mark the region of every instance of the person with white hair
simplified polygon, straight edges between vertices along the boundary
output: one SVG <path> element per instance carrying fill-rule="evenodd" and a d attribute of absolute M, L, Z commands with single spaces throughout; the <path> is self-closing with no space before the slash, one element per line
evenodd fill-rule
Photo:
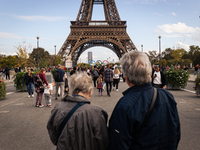
<path fill-rule="evenodd" d="M 53 144 L 57 146 L 57 150 L 66 150 L 70 149 L 79 150 L 106 150 L 108 146 L 109 138 L 108 139 L 107 120 L 108 116 L 106 112 L 100 107 L 91 105 L 89 100 L 92 94 L 93 87 L 93 83 L 92 78 L 85 73 L 81 72 L 75 74 L 71 76 L 70 83 L 70 91 L 72 91 L 72 96 L 67 95 L 64 97 L 62 102 L 58 103 L 52 111 L 47 126 L 50 138 Z"/>
<path fill-rule="evenodd" d="M 124 75 L 125 75 L 126 81 L 129 87 L 123 94 L 124 96 L 120 99 L 115 107 L 111 117 L 109 121 L 109 138 L 110 136 L 109 150 L 139 150 L 143 149 L 148 150 L 176 150 L 178 146 L 180 139 L 180 124 L 179 117 L 177 109 L 177 104 L 172 94 L 166 90 L 161 88 L 156 89 L 152 87 L 151 81 L 151 77 L 152 71 L 151 64 L 148 57 L 145 53 L 136 51 L 131 51 L 123 56 L 120 61 Z"/>

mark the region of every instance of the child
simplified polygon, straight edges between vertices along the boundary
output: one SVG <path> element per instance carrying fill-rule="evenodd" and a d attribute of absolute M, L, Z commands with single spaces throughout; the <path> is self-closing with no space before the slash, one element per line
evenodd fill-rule
<path fill-rule="evenodd" d="M 102 82 L 102 75 L 100 75 L 97 80 L 98 85 L 97 83 L 97 89 L 99 89 L 99 96 L 103 96 L 102 91 L 103 87 Z M 100 95 L 100 93 L 101 93 L 101 94 Z"/>
<path fill-rule="evenodd" d="M 51 98 L 53 94 L 52 92 L 53 90 L 54 85 L 55 87 L 55 83 L 51 83 L 50 85 L 49 83 L 50 88 L 45 87 L 44 93 L 45 99 L 47 106 L 47 107 L 51 107 Z"/>

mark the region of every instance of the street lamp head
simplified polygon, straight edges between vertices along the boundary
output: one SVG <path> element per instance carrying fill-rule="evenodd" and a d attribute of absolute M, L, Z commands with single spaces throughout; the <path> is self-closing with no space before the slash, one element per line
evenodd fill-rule
<path fill-rule="evenodd" d="M 39 39 L 38 35 L 36 38 L 37 39 Z"/>
<path fill-rule="evenodd" d="M 159 34 L 158 38 L 160 39 L 161 37 Z"/>
<path fill-rule="evenodd" d="M 56 45 L 53 46 L 56 47 Z"/>

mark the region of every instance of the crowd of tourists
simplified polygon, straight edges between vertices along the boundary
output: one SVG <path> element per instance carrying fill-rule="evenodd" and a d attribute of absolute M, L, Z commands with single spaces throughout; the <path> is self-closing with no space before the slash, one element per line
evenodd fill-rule
<path fill-rule="evenodd" d="M 112 87 L 112 81 L 115 88 L 118 89 L 118 82 L 117 78 L 121 76 L 120 71 L 117 67 L 109 66 L 91 69 L 85 71 L 77 71 L 78 67 L 73 68 L 70 73 L 71 75 L 69 84 L 71 95 L 64 96 L 61 102 L 57 103 L 53 109 L 47 125 L 48 133 L 53 144 L 56 145 L 58 150 L 68 149 L 103 150 L 131 150 L 135 149 L 156 150 L 177 150 L 180 139 L 180 124 L 176 101 L 171 93 L 165 89 L 165 85 L 162 72 L 158 66 L 156 66 L 152 69 L 149 59 L 145 53 L 139 52 L 130 52 L 124 55 L 121 60 L 121 70 L 124 76 L 126 82 L 129 88 L 123 92 L 123 97 L 120 98 L 113 111 L 109 121 L 109 125 L 107 128 L 107 123 L 108 117 L 107 113 L 104 109 L 97 106 L 93 106 L 90 102 L 91 96 L 95 87 L 99 89 L 99 95 L 102 96 L 102 90 L 105 81 L 107 88 L 107 93 L 109 97 Z"/>
<path fill-rule="evenodd" d="M 131 150 L 135 149 L 156 150 L 177 150 L 180 139 L 180 124 L 176 101 L 173 96 L 169 91 L 165 90 L 166 86 L 166 81 L 163 69 L 156 65 L 151 66 L 148 56 L 142 52 L 135 51 L 125 54 L 120 61 L 121 66 L 113 65 L 108 65 L 99 67 L 95 66 L 92 68 L 79 68 L 77 65 L 70 70 L 68 77 L 64 69 L 59 63 L 57 66 L 53 76 L 54 82 L 48 84 L 45 73 L 52 70 L 42 69 L 35 75 L 31 72 L 32 68 L 28 68 L 21 84 L 26 84 L 28 91 L 28 97 L 34 97 L 34 88 L 35 86 L 36 97 L 35 106 L 40 108 L 44 106 L 42 103 L 43 94 L 47 107 L 51 107 L 53 91 L 53 87 L 55 87 L 55 101 L 60 95 L 62 101 L 58 102 L 53 109 L 47 125 L 47 129 L 52 143 L 57 146 L 58 150 L 70 149 L 103 150 Z M 123 92 L 123 97 L 120 98 L 113 111 L 109 121 L 109 126 L 107 126 L 108 116 L 106 111 L 98 106 L 91 105 L 90 100 L 94 90 L 98 92 L 98 96 L 103 96 L 103 90 L 110 98 L 112 90 L 119 91 L 119 83 L 121 79 L 128 85 L 128 89 Z"/>

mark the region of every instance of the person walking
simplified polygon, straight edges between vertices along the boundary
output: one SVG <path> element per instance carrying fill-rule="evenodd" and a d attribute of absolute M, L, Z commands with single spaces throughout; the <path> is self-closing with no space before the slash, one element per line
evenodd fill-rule
<path fill-rule="evenodd" d="M 74 66 L 72 70 L 70 72 L 70 76 L 71 76 L 76 73 L 76 67 Z"/>
<path fill-rule="evenodd" d="M 120 78 L 120 72 L 118 68 L 116 66 L 114 70 L 113 83 L 113 91 L 116 85 L 116 91 L 118 91 L 118 86 Z"/>
<path fill-rule="evenodd" d="M 29 99 L 30 97 L 34 97 L 34 74 L 30 72 L 32 71 L 30 69 L 26 70 L 28 71 L 25 75 L 22 81 L 21 85 L 23 86 L 24 82 L 25 82 L 28 92 L 29 96 L 28 94 Z"/>
<path fill-rule="evenodd" d="M 96 82 L 99 76 L 99 75 L 96 65 L 95 65 L 93 70 L 92 72 L 93 78 L 94 86 L 96 89 Z"/>
<path fill-rule="evenodd" d="M 199 65 L 198 63 L 195 67 L 195 74 L 194 75 L 198 74 L 197 75 L 198 78 L 199 69 Z"/>
<path fill-rule="evenodd" d="M 58 69 L 55 71 L 54 76 L 56 89 L 55 98 L 55 100 L 57 100 L 58 94 L 58 90 L 60 87 L 60 91 L 61 99 L 62 99 L 64 95 L 64 83 L 66 76 L 65 71 L 61 69 L 61 65 L 59 63 L 57 66 Z"/>
<path fill-rule="evenodd" d="M 99 89 L 99 96 L 103 96 L 103 92 L 102 94 L 103 88 L 102 76 L 101 74 L 97 80 L 97 89 Z"/>
<path fill-rule="evenodd" d="M 11 69 L 7 66 L 6 65 L 5 72 L 6 76 L 6 80 L 10 80 L 10 71 Z"/>
<path fill-rule="evenodd" d="M 106 112 L 100 107 L 91 105 L 90 99 L 92 94 L 93 84 L 92 78 L 85 73 L 81 72 L 75 74 L 71 76 L 70 83 L 70 89 L 72 96 L 66 95 L 62 102 L 56 104 L 55 108 L 51 111 L 51 115 L 47 124 L 47 129 L 51 140 L 53 144 L 57 146 L 57 150 L 106 150 L 108 146 L 109 140 L 107 126 L 107 120 L 108 116 Z"/>
<path fill-rule="evenodd" d="M 180 140 L 180 122 L 177 108 L 177 104 L 172 94 L 166 90 L 159 88 L 157 89 L 152 87 L 151 80 L 152 71 L 151 64 L 148 57 L 145 53 L 137 51 L 131 51 L 130 53 L 124 54 L 120 61 L 124 75 L 125 75 L 126 81 L 129 87 L 123 94 L 124 96 L 120 99 L 115 107 L 113 112 L 109 121 L 109 138 L 110 136 L 109 150 L 175 150 L 178 148 L 178 144 Z"/>
<path fill-rule="evenodd" d="M 3 68 L 0 68 L 0 79 L 4 79 L 4 75 L 5 77 L 4 73 Z"/>
<path fill-rule="evenodd" d="M 113 77 L 114 73 L 113 75 L 113 70 L 111 69 L 110 68 L 108 64 L 107 67 L 104 72 L 104 82 L 106 82 L 107 94 L 110 98 L 111 95 L 110 95 L 112 88 Z"/>
<path fill-rule="evenodd" d="M 44 92 L 44 88 L 45 84 L 44 86 L 45 83 L 48 88 L 50 88 L 50 87 L 47 82 L 45 74 L 46 70 L 43 68 L 42 68 L 39 73 L 36 74 L 34 78 L 35 86 L 35 90 L 37 94 L 36 99 L 36 105 L 34 106 L 38 107 L 42 107 L 45 105 L 42 105 L 42 97 Z"/>
<path fill-rule="evenodd" d="M 159 65 L 155 65 L 154 67 L 154 71 L 152 73 L 152 83 L 153 87 L 157 88 L 161 88 L 166 89 L 166 78 L 163 72 L 161 71 L 160 70 Z"/>

